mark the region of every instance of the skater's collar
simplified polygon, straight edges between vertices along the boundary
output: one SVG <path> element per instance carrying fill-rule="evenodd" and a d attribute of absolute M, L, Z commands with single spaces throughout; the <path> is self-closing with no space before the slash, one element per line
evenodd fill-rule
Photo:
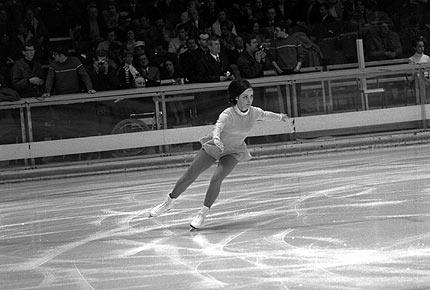
<path fill-rule="evenodd" d="M 239 109 L 237 105 L 236 106 L 235 104 L 234 109 L 239 115 L 246 116 L 249 112 L 249 108 L 247 111 L 243 112 Z"/>

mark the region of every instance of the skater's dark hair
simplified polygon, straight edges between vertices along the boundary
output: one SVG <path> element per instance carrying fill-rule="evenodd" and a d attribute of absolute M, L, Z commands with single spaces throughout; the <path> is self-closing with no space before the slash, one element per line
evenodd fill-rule
<path fill-rule="evenodd" d="M 238 103 L 237 102 L 236 98 L 247 89 L 252 87 L 248 80 L 244 79 L 234 79 L 230 84 L 228 88 L 229 97 L 229 101 L 231 105 L 235 105 Z"/>

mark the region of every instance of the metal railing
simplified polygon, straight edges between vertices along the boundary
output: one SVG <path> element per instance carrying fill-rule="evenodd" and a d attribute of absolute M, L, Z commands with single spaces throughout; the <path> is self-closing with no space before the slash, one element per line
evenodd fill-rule
<path fill-rule="evenodd" d="M 93 95 L 85 94 L 74 94 L 53 96 L 42 101 L 35 99 L 25 99 L 12 103 L 0 103 L 0 110 L 19 110 L 21 131 L 21 143 L 0 145 L 0 160 L 28 160 L 34 166 L 34 158 L 95 152 L 103 152 L 145 147 L 156 147 L 155 154 L 165 153 L 169 145 L 197 142 L 201 135 L 210 132 L 212 126 L 190 123 L 188 127 L 173 128 L 170 124 L 168 104 L 173 103 L 193 102 L 195 107 L 196 99 L 203 100 L 207 98 L 226 94 L 227 82 L 216 83 L 175 85 L 103 92 L 99 92 Z M 430 69 L 430 65 L 399 64 L 395 65 L 325 71 L 320 71 L 284 76 L 271 76 L 250 80 L 256 92 L 267 106 L 265 109 L 287 113 L 291 116 L 297 118 L 296 124 L 297 134 L 304 133 L 343 130 L 349 128 L 375 126 L 393 123 L 409 123 L 426 128 L 427 110 L 425 105 L 426 83 L 423 72 Z M 80 135 L 48 140 L 35 140 L 34 136 L 33 111 L 39 108 L 62 108 L 71 105 L 81 104 L 84 109 L 86 104 L 109 103 L 112 107 L 119 106 L 126 100 L 137 100 L 139 105 L 146 101 L 146 109 L 153 112 L 156 131 L 131 131 L 116 135 L 108 134 L 84 136 Z M 379 120 L 378 115 L 382 116 L 381 112 L 370 109 L 359 96 L 365 93 L 369 95 L 382 93 L 387 95 L 387 89 L 363 92 L 359 83 L 363 80 L 368 80 L 368 85 L 395 82 L 413 82 L 412 101 L 399 104 L 385 104 L 377 109 L 393 107 L 392 113 L 401 115 L 397 118 L 389 117 Z M 334 100 L 337 96 L 332 91 L 337 88 L 344 88 L 359 98 L 360 106 L 355 105 L 341 110 L 336 108 Z M 260 127 L 253 131 L 252 136 L 283 135 L 291 133 L 281 124 L 272 124 L 268 127 Z M 322 103 L 323 111 L 317 110 L 310 114 L 302 114 L 303 101 L 297 95 L 298 90 L 302 96 L 309 92 L 313 94 L 309 99 Z M 198 113 L 202 110 L 216 111 L 216 116 L 222 109 L 210 101 L 194 108 Z M 133 102 L 132 109 L 138 110 L 125 115 L 144 113 Z M 364 118 L 368 119 L 364 122 L 359 120 Z M 343 100 L 342 95 L 336 100 Z M 404 109 L 405 104 L 410 108 Z"/>

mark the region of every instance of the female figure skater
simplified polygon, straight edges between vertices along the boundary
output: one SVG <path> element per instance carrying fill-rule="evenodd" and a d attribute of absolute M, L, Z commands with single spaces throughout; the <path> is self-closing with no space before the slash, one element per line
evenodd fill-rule
<path fill-rule="evenodd" d="M 250 131 L 255 124 L 257 120 L 261 120 L 282 121 L 286 122 L 290 120 L 286 114 L 279 114 L 263 110 L 260 108 L 252 106 L 253 98 L 253 90 L 249 82 L 243 79 L 232 80 L 228 88 L 229 98 L 231 106 L 223 111 L 220 115 L 214 127 L 212 134 L 201 139 L 202 147 L 185 173 L 177 182 L 172 191 L 164 202 L 153 208 L 150 212 L 150 217 L 155 217 L 164 213 L 172 208 L 176 199 L 190 186 L 201 173 L 207 169 L 218 160 L 218 165 L 211 179 L 202 208 L 196 216 L 191 221 L 190 226 L 194 229 L 198 229 L 202 227 L 209 210 L 219 195 L 221 184 L 223 180 L 233 169 L 239 161 L 249 160 L 251 157 L 244 141 Z"/>

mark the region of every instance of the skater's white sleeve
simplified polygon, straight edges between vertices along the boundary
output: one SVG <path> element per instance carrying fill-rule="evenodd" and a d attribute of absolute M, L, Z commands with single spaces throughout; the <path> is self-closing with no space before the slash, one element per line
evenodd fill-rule
<path fill-rule="evenodd" d="M 216 139 L 220 139 L 220 136 L 223 129 L 227 123 L 228 119 L 229 119 L 229 115 L 225 111 L 221 113 L 214 127 L 213 132 L 213 138 Z"/>
<path fill-rule="evenodd" d="M 257 111 L 257 120 L 274 121 L 281 121 L 282 119 L 282 114 L 275 113 L 270 111 L 265 111 L 260 108 L 256 107 Z"/>

